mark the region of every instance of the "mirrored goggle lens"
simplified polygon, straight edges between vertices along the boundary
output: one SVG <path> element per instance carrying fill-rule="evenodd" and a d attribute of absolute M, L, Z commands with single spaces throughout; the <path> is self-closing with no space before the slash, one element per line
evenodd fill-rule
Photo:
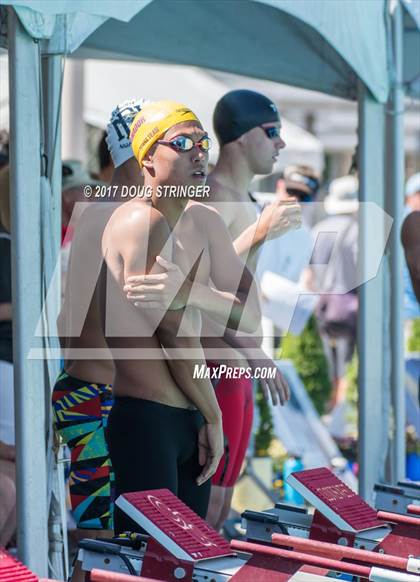
<path fill-rule="evenodd" d="M 197 145 L 204 151 L 208 151 L 211 146 L 211 142 L 210 138 L 206 137 L 202 138 L 199 142 L 194 142 L 190 137 L 184 136 L 179 136 L 171 141 L 174 147 L 180 151 L 185 151 L 183 152 L 189 151 L 195 146 L 193 145 Z"/>
<path fill-rule="evenodd" d="M 279 138 L 280 136 L 280 128 L 276 126 L 272 126 L 274 127 L 268 127 L 263 128 L 266 133 L 266 134 L 270 139 Z"/>
<path fill-rule="evenodd" d="M 211 148 L 212 143 L 210 138 L 208 137 L 204 137 L 199 143 L 202 150 L 207 151 Z"/>

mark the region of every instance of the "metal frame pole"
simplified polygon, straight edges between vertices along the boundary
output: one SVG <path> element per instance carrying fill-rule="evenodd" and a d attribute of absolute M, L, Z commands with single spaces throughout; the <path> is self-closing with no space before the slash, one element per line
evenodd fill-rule
<path fill-rule="evenodd" d="M 384 169 L 385 154 L 384 109 L 382 104 L 378 104 L 361 82 L 359 88 L 359 148 L 358 155 L 359 177 L 359 199 L 361 204 L 359 211 L 359 258 L 360 280 L 365 282 L 359 287 L 358 347 L 359 365 L 358 381 L 359 393 L 359 494 L 369 502 L 373 503 L 374 483 L 383 479 L 387 447 L 387 439 L 389 412 L 389 383 L 385 365 L 389 350 L 387 342 L 386 317 L 386 290 L 387 262 L 384 258 L 375 277 L 369 279 L 369 266 L 376 248 L 385 244 L 385 225 L 377 220 L 373 227 L 371 215 L 371 202 L 384 209 L 385 196 Z"/>
<path fill-rule="evenodd" d="M 400 236 L 403 218 L 404 196 L 404 129 L 403 125 L 404 107 L 403 68 L 403 33 L 402 10 L 400 2 L 396 0 L 393 4 L 391 13 L 394 67 L 394 75 L 391 91 L 390 147 L 389 152 L 391 157 L 388 161 L 391 175 L 391 191 L 390 210 L 394 223 L 390 238 L 391 294 L 391 394 L 394 420 L 393 427 L 393 437 L 391 441 L 391 467 L 392 481 L 395 483 L 405 477 L 405 388 L 404 384 L 405 372 L 404 354 L 403 285 L 403 269 L 404 259 Z"/>
<path fill-rule="evenodd" d="M 47 323 L 48 330 L 55 327 L 55 321 L 59 312 L 61 300 L 60 277 L 53 277 L 60 260 L 62 168 L 61 167 L 61 115 L 62 55 L 47 55 L 42 58 L 42 66 L 44 122 L 44 139 L 46 162 L 46 175 L 44 179 L 49 186 L 42 190 L 42 199 L 44 268 L 42 273 L 44 280 L 44 292 L 49 294 L 43 298 L 51 303 L 46 311 L 47 317 L 53 320 Z M 50 450 L 48 456 L 48 467 L 49 541 L 50 575 L 59 579 L 66 579 L 68 575 L 68 552 L 64 492 L 62 484 L 64 480 L 63 464 L 59 462 L 60 455 L 53 450 L 51 391 L 59 372 L 60 362 L 54 359 L 48 359 L 48 375 L 45 386 L 45 400 L 47 424 L 48 446 Z M 58 340 L 54 337 L 47 337 L 45 347 L 59 348 Z M 50 293 L 50 285 L 53 285 L 53 294 Z"/>
<path fill-rule="evenodd" d="M 14 374 L 16 433 L 17 502 L 17 533 L 19 558 L 39 576 L 48 576 L 47 497 L 44 387 L 44 362 L 40 360 L 29 360 L 28 354 L 33 342 L 34 331 L 41 312 L 41 222 L 39 84 L 39 57 L 37 44 L 25 31 L 13 9 L 9 7 L 8 18 L 9 44 L 10 132 L 10 165 L 11 187 L 13 322 Z"/>

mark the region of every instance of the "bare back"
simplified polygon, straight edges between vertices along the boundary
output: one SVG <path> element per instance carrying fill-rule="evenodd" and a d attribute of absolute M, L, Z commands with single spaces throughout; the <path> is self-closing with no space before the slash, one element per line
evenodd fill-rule
<path fill-rule="evenodd" d="M 64 368 L 67 373 L 79 379 L 94 383 L 112 384 L 114 374 L 114 365 L 103 334 L 100 317 L 98 294 L 98 280 L 103 260 L 101 248 L 101 242 L 104 229 L 112 213 L 116 209 L 116 204 L 102 203 L 91 205 L 85 209 L 78 221 L 72 242 L 65 290 L 63 307 L 59 317 L 58 325 L 61 344 L 65 358 Z"/>

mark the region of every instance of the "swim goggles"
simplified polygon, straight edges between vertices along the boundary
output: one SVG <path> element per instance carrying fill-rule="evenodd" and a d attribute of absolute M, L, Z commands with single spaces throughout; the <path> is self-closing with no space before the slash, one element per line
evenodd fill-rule
<path fill-rule="evenodd" d="M 157 143 L 171 147 L 175 150 L 181 152 L 187 152 L 192 150 L 195 146 L 199 146 L 202 151 L 206 152 L 210 149 L 212 144 L 211 139 L 207 136 L 205 136 L 196 142 L 192 138 L 182 135 L 180 135 L 168 141 L 162 140 L 158 140 Z"/>
<path fill-rule="evenodd" d="M 277 126 L 273 126 L 269 127 L 260 126 L 263 130 L 267 136 L 268 138 L 272 139 L 279 138 L 280 134 L 281 128 Z"/>

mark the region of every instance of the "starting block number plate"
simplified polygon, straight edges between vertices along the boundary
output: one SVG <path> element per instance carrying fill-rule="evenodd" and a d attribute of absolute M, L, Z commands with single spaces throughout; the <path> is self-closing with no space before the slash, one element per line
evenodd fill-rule
<path fill-rule="evenodd" d="M 376 516 L 376 511 L 346 485 L 330 470 L 326 468 L 316 468 L 292 473 L 288 478 L 287 482 L 339 529 L 345 531 L 356 532 L 383 526 L 383 522 L 379 521 Z"/>
<path fill-rule="evenodd" d="M 221 536 L 170 491 L 166 489 L 153 490 L 123 494 L 117 499 L 116 504 L 164 547 L 177 558 L 189 561 L 194 561 L 224 556 L 233 554 L 227 541 Z"/>

